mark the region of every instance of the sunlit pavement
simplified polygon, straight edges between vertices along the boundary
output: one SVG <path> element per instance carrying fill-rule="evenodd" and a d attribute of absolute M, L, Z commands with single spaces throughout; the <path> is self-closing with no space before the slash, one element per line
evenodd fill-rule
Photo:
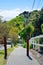
<path fill-rule="evenodd" d="M 26 54 L 26 49 L 25 49 L 20 46 L 14 50 L 9 57 L 6 65 L 40 65 L 37 60 L 32 57 L 32 56 L 30 52 L 30 57 L 27 57 Z"/>

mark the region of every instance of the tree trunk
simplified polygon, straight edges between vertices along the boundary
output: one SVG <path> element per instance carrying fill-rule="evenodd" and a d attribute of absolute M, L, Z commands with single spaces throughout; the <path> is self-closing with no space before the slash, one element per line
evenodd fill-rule
<path fill-rule="evenodd" d="M 27 46 L 27 56 L 29 56 L 29 36 L 27 34 L 27 40 L 26 38 Z"/>
<path fill-rule="evenodd" d="M 7 44 L 6 37 L 4 37 L 4 48 L 5 54 L 4 58 L 7 59 Z"/>

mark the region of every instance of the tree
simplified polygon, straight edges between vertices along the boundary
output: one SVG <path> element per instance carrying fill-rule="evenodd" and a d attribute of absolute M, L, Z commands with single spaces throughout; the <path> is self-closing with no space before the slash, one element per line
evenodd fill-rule
<path fill-rule="evenodd" d="M 39 21 L 40 15 L 38 10 L 33 10 L 35 11 L 31 12 L 29 19 L 30 23 L 34 26 L 35 30 L 34 31 L 33 36 L 39 35 L 40 33 L 40 22 Z M 37 31 L 37 35 L 36 33 Z"/>
<path fill-rule="evenodd" d="M 29 24 L 24 28 L 24 29 L 19 32 L 19 34 L 26 42 L 26 37 L 27 33 L 31 38 L 31 36 L 34 30 L 34 26 L 33 26 Z"/>
<path fill-rule="evenodd" d="M 15 47 L 17 40 L 18 42 L 18 28 L 15 27 L 15 29 L 13 26 L 9 32 L 9 36 L 12 40 L 12 41 L 14 44 Z"/>
<path fill-rule="evenodd" d="M 3 45 L 4 43 L 5 55 L 4 57 L 6 60 L 7 56 L 7 43 L 6 39 L 7 31 L 5 24 L 5 23 L 0 20 L 0 32 L 2 39 L 1 38 Z"/>
<path fill-rule="evenodd" d="M 35 10 L 30 13 L 30 15 L 29 19 L 30 23 L 34 26 L 35 29 L 33 35 L 31 36 L 36 36 L 42 34 L 41 29 L 41 25 L 43 22 L 43 9 L 39 10 L 40 11 L 36 10 Z"/>
<path fill-rule="evenodd" d="M 3 25 L 1 21 L 0 24 L 0 44 L 3 44 Z"/>
<path fill-rule="evenodd" d="M 26 36 L 27 48 L 27 56 L 29 56 L 29 41 L 30 37 L 34 30 L 34 27 L 32 25 L 28 25 L 26 28 L 25 34 L 26 32 Z"/>
<path fill-rule="evenodd" d="M 29 56 L 29 40 L 31 36 L 32 32 L 33 34 L 34 28 L 33 26 L 29 24 L 29 25 L 24 28 L 19 34 L 24 40 L 25 38 L 25 40 L 27 43 L 27 56 Z"/>

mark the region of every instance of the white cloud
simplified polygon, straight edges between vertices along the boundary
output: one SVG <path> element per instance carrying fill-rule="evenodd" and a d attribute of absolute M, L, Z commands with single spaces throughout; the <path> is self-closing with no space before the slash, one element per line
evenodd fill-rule
<path fill-rule="evenodd" d="M 3 16 L 4 19 L 8 20 L 14 17 L 15 17 L 22 12 L 18 7 L 17 9 L 9 10 L 0 10 L 0 16 Z"/>

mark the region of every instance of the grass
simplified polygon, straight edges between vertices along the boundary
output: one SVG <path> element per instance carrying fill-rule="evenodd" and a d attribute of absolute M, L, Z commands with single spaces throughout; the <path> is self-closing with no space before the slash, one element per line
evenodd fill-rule
<path fill-rule="evenodd" d="M 6 65 L 7 59 L 5 61 L 4 56 L 4 50 L 0 50 L 0 65 Z M 7 52 L 8 57 L 10 54 L 17 46 L 15 47 L 9 48 L 8 47 Z"/>

